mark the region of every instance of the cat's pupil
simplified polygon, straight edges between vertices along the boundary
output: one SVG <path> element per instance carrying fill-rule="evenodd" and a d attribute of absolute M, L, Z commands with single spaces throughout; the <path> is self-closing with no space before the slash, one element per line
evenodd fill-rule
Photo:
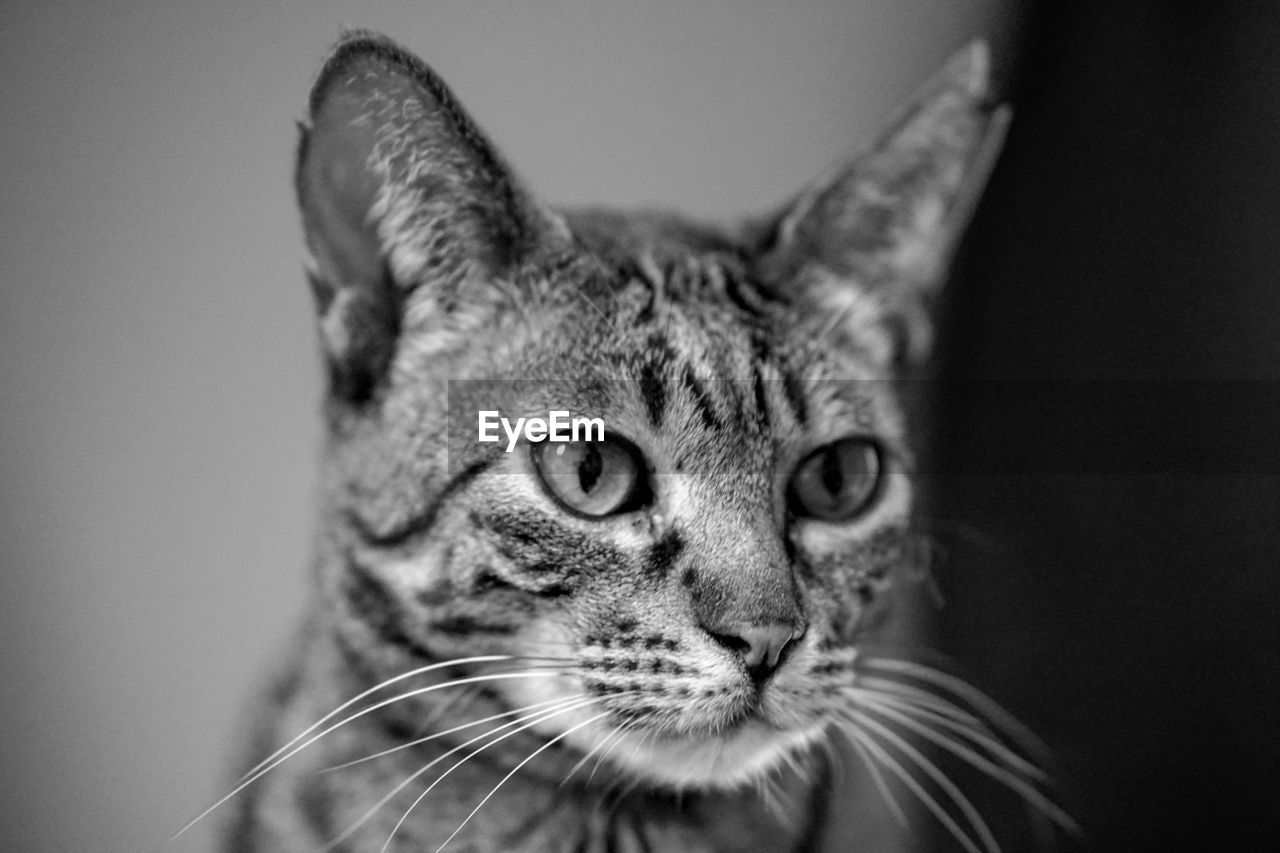
<path fill-rule="evenodd" d="M 834 449 L 828 449 L 824 454 L 821 482 L 830 495 L 840 495 L 844 486 L 844 473 L 841 461 L 841 454 Z"/>
<path fill-rule="evenodd" d="M 579 484 L 583 494 L 589 494 L 598 482 L 603 470 L 603 458 L 596 448 L 588 446 L 585 451 L 577 467 Z"/>

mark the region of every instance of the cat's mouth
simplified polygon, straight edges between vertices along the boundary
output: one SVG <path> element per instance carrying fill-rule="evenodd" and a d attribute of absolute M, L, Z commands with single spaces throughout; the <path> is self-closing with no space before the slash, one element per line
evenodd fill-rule
<path fill-rule="evenodd" d="M 594 755 L 628 773 L 676 790 L 736 788 L 755 781 L 781 764 L 787 755 L 807 746 L 821 735 L 822 725 L 784 712 L 775 692 L 755 685 L 739 684 L 703 687 L 685 692 L 678 689 L 602 696 L 582 717 L 601 716 L 568 737 L 587 756 Z M 571 729 L 576 721 L 565 720 L 563 730 Z"/>
<path fill-rule="evenodd" d="M 805 747 L 819 736 L 821 729 L 789 729 L 778 726 L 756 707 L 741 712 L 730 724 L 714 730 L 680 731 L 664 727 L 638 728 L 618 727 L 601 735 L 617 745 L 610 754 L 615 764 L 654 783 L 676 789 L 736 788 L 755 781 L 780 765 L 787 755 Z"/>

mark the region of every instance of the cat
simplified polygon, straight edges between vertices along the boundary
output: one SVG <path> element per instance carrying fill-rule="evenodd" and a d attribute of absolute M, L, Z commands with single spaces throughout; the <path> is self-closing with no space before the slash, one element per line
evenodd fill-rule
<path fill-rule="evenodd" d="M 533 198 L 434 71 L 385 36 L 360 31 L 343 36 L 316 79 L 297 151 L 296 186 L 329 392 L 313 591 L 304 630 L 267 698 L 242 781 L 233 788 L 228 851 L 792 851 L 848 848 L 833 828 L 851 825 L 868 849 L 898 849 L 911 842 L 886 815 L 912 823 L 933 817 L 967 850 L 995 849 L 985 821 L 928 756 L 948 750 L 999 780 L 1054 820 L 1064 821 L 982 695 L 946 673 L 908 659 L 932 602 L 928 539 L 916 529 L 915 441 L 896 382 L 927 367 L 946 268 L 998 153 L 1010 112 L 989 96 L 987 49 L 978 42 L 956 55 L 872 145 L 773 213 L 720 228 L 659 212 L 555 211 Z M 557 407 L 600 419 L 603 438 L 482 443 L 475 432 L 481 411 L 543 415 Z"/>

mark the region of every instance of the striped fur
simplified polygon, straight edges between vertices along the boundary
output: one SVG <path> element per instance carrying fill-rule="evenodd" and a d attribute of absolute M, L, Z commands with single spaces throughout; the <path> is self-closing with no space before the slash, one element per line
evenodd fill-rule
<path fill-rule="evenodd" d="M 350 849 L 424 850 L 533 851 L 817 849 L 833 769 L 822 732 L 846 699 L 863 642 L 910 636 L 927 589 L 927 553 L 913 529 L 913 452 L 895 383 L 925 355 L 934 290 L 1001 117 L 985 102 L 983 55 L 974 49 L 953 62 L 884 138 L 774 216 L 723 229 L 656 213 L 553 212 L 530 197 L 434 73 L 382 37 L 357 32 L 340 43 L 316 84 L 299 154 L 298 183 L 323 349 L 331 377 L 313 605 L 297 647 L 268 703 L 252 764 L 351 696 L 418 667 L 486 654 L 518 659 L 443 667 L 400 684 L 406 692 L 462 678 L 467 686 L 420 692 L 352 719 L 243 791 L 229 850 Z M 540 488 L 528 454 L 465 440 L 487 388 L 533 411 L 567 405 L 596 415 L 643 454 L 651 496 L 640 510 L 593 520 L 567 513 Z M 843 524 L 798 518 L 787 504 L 787 479 L 809 451 L 851 435 L 875 439 L 888 470 L 872 509 Z M 584 702 L 507 738 L 462 764 L 396 823 L 422 791 L 463 752 L 415 776 L 481 730 L 468 729 L 325 774 L 316 772 L 475 720 L 576 695 Z M 762 688 L 708 625 L 795 625 L 796 639 Z M 477 802 L 515 766 L 541 748 L 454 838 Z M 374 801 L 410 777 L 415 780 L 377 810 Z M 865 800 L 853 808 L 883 816 L 883 806 Z"/>

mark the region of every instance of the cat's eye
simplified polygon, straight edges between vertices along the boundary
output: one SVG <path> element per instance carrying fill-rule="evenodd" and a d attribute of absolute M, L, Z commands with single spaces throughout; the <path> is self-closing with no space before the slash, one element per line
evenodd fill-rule
<path fill-rule="evenodd" d="M 789 490 L 792 507 L 796 515 L 830 521 L 847 521 L 864 512 L 877 496 L 882 475 L 882 462 L 879 448 L 874 442 L 859 438 L 847 438 L 822 447 L 811 453 L 800 463 L 792 477 Z"/>
<path fill-rule="evenodd" d="M 543 483 L 551 495 L 570 510 L 585 516 L 601 517 L 638 508 L 644 498 L 643 465 L 639 452 L 629 443 L 613 440 L 602 441 L 543 442 L 532 445 L 533 459 Z"/>

